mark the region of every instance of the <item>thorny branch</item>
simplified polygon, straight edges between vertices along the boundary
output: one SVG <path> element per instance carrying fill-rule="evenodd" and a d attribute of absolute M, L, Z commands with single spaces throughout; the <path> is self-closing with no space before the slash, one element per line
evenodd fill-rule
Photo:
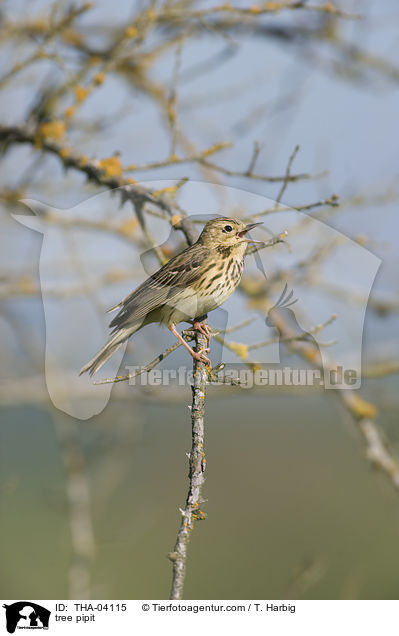
<path fill-rule="evenodd" d="M 168 555 L 173 564 L 172 586 L 170 595 L 171 599 L 183 599 L 183 593 L 186 570 L 188 545 L 195 521 L 204 519 L 206 515 L 199 509 L 203 501 L 201 494 L 204 481 L 205 464 L 204 437 L 205 398 L 207 379 L 206 364 L 193 360 L 193 367 L 194 376 L 192 390 L 191 418 L 192 432 L 192 444 L 189 456 L 189 487 L 184 509 L 181 509 L 181 520 L 174 551 Z M 197 332 L 195 338 L 197 351 L 207 347 L 207 338 L 203 335 Z"/>
<path fill-rule="evenodd" d="M 107 378 L 100 381 L 94 382 L 94 384 L 101 384 L 116 383 L 124 381 L 128 381 L 133 379 L 144 373 L 147 373 L 157 366 L 158 364 L 182 345 L 180 342 L 176 342 L 161 353 L 149 363 L 135 372 L 122 376 L 117 376 L 113 378 Z M 187 340 L 191 339 L 194 334 L 190 330 L 186 330 L 182 332 L 183 337 Z"/>

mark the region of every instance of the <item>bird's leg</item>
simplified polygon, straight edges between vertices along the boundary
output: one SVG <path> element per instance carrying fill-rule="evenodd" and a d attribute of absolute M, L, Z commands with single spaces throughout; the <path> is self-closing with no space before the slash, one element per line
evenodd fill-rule
<path fill-rule="evenodd" d="M 197 318 L 192 321 L 189 321 L 193 324 L 193 328 L 199 332 L 206 337 L 208 341 L 213 333 L 213 331 L 210 325 L 202 321 L 207 318 L 207 315 L 203 316 L 201 316 Z"/>
<path fill-rule="evenodd" d="M 209 340 L 210 337 L 213 333 L 211 326 L 205 323 L 193 321 L 193 328 L 202 334 Z"/>
<path fill-rule="evenodd" d="M 203 363 L 207 364 L 211 364 L 210 360 L 204 353 L 211 350 L 208 348 L 202 349 L 198 352 L 194 351 L 184 339 L 181 334 L 177 331 L 176 326 L 172 323 L 169 327 L 170 330 L 175 336 L 184 346 L 189 352 L 192 357 L 196 360 Z"/>

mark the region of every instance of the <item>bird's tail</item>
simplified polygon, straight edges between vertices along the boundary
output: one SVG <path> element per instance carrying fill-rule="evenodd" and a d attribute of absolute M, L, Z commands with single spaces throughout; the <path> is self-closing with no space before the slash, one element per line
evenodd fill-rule
<path fill-rule="evenodd" d="M 119 348 L 142 324 L 131 326 L 119 329 L 98 352 L 88 363 L 81 368 L 79 375 L 81 375 L 86 372 L 89 372 L 90 376 L 97 372 L 105 363 Z"/>

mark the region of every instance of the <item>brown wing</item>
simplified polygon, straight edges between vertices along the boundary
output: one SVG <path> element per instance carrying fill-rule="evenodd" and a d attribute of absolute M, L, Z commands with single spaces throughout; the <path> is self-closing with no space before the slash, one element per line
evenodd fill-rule
<path fill-rule="evenodd" d="M 117 305 L 115 309 L 121 309 L 108 326 L 115 331 L 136 321 L 143 320 L 153 310 L 161 307 L 171 301 L 177 293 L 195 280 L 202 266 L 207 263 L 210 255 L 209 249 L 199 244 L 194 244 L 173 258 L 144 282 Z"/>

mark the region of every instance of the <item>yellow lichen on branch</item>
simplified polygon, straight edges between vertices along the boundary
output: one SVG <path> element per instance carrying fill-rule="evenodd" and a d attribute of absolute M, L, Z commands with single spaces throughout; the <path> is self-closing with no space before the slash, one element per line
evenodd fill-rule
<path fill-rule="evenodd" d="M 374 418 L 377 413 L 377 407 L 372 403 L 367 401 L 359 395 L 353 392 L 352 391 L 350 398 L 350 406 L 352 411 L 356 417 L 361 418 Z"/>
<path fill-rule="evenodd" d="M 324 6 L 325 11 L 331 13 L 335 13 L 337 12 L 337 8 L 330 2 L 326 2 Z"/>
<path fill-rule="evenodd" d="M 177 184 L 173 186 L 169 186 L 159 190 L 153 192 L 153 196 L 155 197 L 159 197 L 164 194 L 169 194 L 173 197 L 176 193 L 179 188 L 179 184 Z"/>
<path fill-rule="evenodd" d="M 60 120 L 54 120 L 56 121 L 45 122 L 40 125 L 37 130 L 36 137 L 36 143 L 39 147 L 44 139 L 50 139 L 60 141 L 64 139 L 66 131 L 66 125 L 64 121 Z"/>
<path fill-rule="evenodd" d="M 228 348 L 232 351 L 240 358 L 245 361 L 248 359 L 248 345 L 242 343 L 234 342 L 228 342 L 230 343 L 225 343 Z"/>
<path fill-rule="evenodd" d="M 67 28 L 69 29 L 65 29 L 62 36 L 64 41 L 69 44 L 77 46 L 81 46 L 84 42 L 83 36 L 77 31 L 73 28 Z"/>
<path fill-rule="evenodd" d="M 65 147 L 64 147 L 60 149 L 58 155 L 63 159 L 65 159 L 69 157 L 71 153 L 71 151 L 69 148 Z"/>
<path fill-rule="evenodd" d="M 137 218 L 132 217 L 134 218 L 128 219 L 129 220 L 123 222 L 119 227 L 120 232 L 125 235 L 127 236 L 131 236 L 136 230 L 139 226 L 139 223 L 137 219 Z"/>
<path fill-rule="evenodd" d="M 231 143 L 229 142 L 220 142 L 215 144 L 201 152 L 201 156 L 203 157 L 207 157 L 221 150 L 231 147 Z"/>
<path fill-rule="evenodd" d="M 116 155 L 103 159 L 99 161 L 99 168 L 104 171 L 105 175 L 108 177 L 117 177 L 122 175 L 123 170 L 121 162 L 119 156 Z"/>
<path fill-rule="evenodd" d="M 170 219 L 170 223 L 173 227 L 177 227 L 180 223 L 182 219 L 182 216 L 179 214 L 174 214 Z"/>
<path fill-rule="evenodd" d="M 74 87 L 74 92 L 76 101 L 79 103 L 83 102 L 87 97 L 89 93 L 89 89 L 79 85 Z"/>
<path fill-rule="evenodd" d="M 133 38 L 137 36 L 138 34 L 138 29 L 133 25 L 126 27 L 125 33 L 126 37 L 131 38 Z"/>
<path fill-rule="evenodd" d="M 76 106 L 70 106 L 67 108 L 66 109 L 64 114 L 66 119 L 69 119 L 73 117 L 76 112 Z"/>
<path fill-rule="evenodd" d="M 99 72 L 94 76 L 93 81 L 93 83 L 97 86 L 99 86 L 103 84 L 105 80 L 106 76 L 103 72 Z"/>
<path fill-rule="evenodd" d="M 281 9 L 281 3 L 270 1 L 268 2 L 266 2 L 264 6 L 266 10 L 271 11 L 277 11 Z"/>

